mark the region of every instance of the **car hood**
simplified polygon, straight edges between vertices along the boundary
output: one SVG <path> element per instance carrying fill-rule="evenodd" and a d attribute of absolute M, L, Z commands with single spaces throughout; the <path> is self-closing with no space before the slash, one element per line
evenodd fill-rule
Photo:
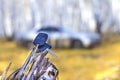
<path fill-rule="evenodd" d="M 26 39 L 33 40 L 37 35 L 37 33 L 33 31 L 26 31 L 24 32 L 17 32 L 15 35 L 15 39 Z"/>

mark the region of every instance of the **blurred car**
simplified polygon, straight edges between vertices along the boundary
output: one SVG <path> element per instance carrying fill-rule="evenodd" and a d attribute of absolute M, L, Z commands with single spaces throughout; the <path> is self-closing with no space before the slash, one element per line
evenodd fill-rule
<path fill-rule="evenodd" d="M 34 28 L 25 32 L 19 32 L 15 33 L 15 40 L 18 45 L 21 45 L 29 48 L 29 46 L 30 48 L 32 44 L 31 44 L 34 39 L 37 35 L 37 34 L 41 32 L 42 33 L 47 33 L 48 35 L 48 43 L 50 43 L 51 44 L 53 48 L 78 48 L 82 47 L 87 48 L 95 47 L 97 44 L 101 42 L 101 37 L 100 35 L 96 33 L 82 32 L 76 32 L 70 29 L 70 28 L 58 26 L 43 26 L 42 28 L 38 29 L 39 28 Z"/>

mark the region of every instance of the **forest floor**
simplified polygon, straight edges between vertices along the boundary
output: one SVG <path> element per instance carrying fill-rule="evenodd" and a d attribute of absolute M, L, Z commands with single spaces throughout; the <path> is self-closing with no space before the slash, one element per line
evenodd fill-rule
<path fill-rule="evenodd" d="M 46 56 L 50 58 L 50 61 L 54 63 L 59 70 L 59 77 L 58 75 L 59 80 L 117 80 L 115 79 L 120 80 L 119 76 L 120 72 L 120 39 L 113 39 L 111 40 L 107 39 L 107 40 L 102 42 L 101 45 L 98 46 L 92 49 L 52 49 L 57 55 L 59 57 L 55 58 L 54 58 L 50 55 Z M 3 73 L 7 66 L 8 66 L 9 62 L 12 62 L 12 64 L 8 73 L 9 74 L 21 66 L 24 62 L 26 58 L 29 54 L 31 50 L 28 50 L 21 47 L 16 46 L 15 42 L 11 41 L 7 41 L 6 39 L 0 39 L 0 75 Z"/>

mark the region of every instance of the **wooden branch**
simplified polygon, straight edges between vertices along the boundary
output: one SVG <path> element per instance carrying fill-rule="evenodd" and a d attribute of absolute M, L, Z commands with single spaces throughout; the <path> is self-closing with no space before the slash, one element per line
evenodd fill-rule
<path fill-rule="evenodd" d="M 5 80 L 7 73 L 12 63 L 11 61 L 8 66 L 4 72 L 1 78 L 1 80 Z"/>

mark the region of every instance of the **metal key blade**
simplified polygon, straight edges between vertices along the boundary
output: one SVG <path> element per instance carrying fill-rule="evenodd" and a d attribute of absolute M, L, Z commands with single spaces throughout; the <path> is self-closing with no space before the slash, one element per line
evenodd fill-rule
<path fill-rule="evenodd" d="M 53 51 L 48 48 L 46 50 L 54 57 L 56 58 L 57 56 Z"/>

